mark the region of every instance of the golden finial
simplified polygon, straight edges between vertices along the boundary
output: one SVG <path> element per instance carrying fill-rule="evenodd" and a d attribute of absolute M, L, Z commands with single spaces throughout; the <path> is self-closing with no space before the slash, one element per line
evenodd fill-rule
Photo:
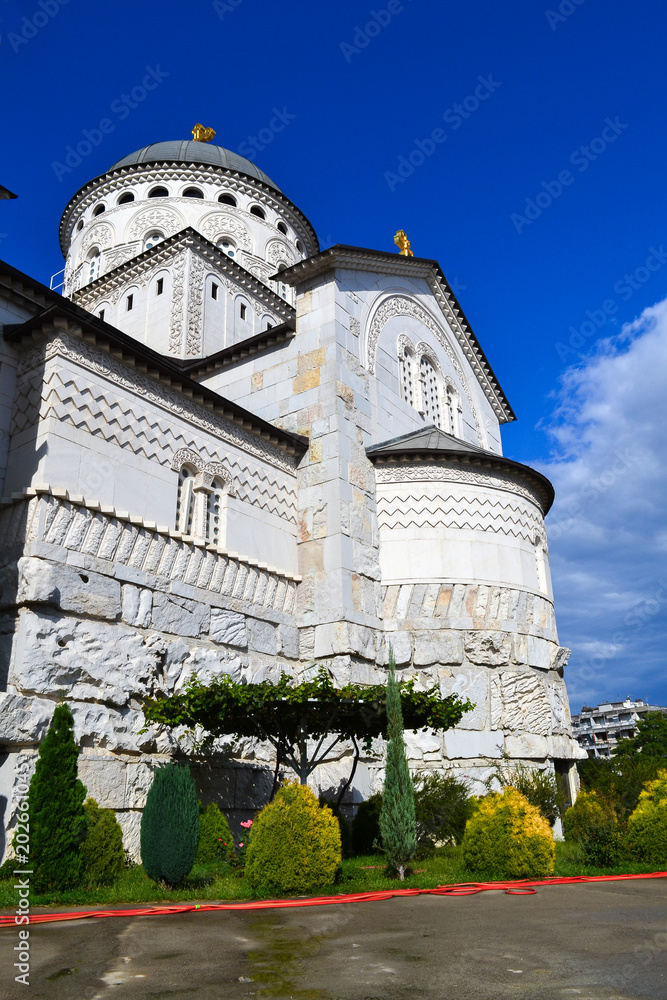
<path fill-rule="evenodd" d="M 192 130 L 194 141 L 207 143 L 212 141 L 216 134 L 214 129 L 205 127 L 200 124 L 196 124 Z"/>
<path fill-rule="evenodd" d="M 403 230 L 399 230 L 394 237 L 394 243 L 400 248 L 399 251 L 400 255 L 407 256 L 413 256 L 413 252 L 410 248 L 410 242 L 406 234 Z"/>

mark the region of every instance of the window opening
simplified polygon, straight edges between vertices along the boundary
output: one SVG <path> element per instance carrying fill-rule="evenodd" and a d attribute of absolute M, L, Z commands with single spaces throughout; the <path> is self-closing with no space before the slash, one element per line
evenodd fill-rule
<path fill-rule="evenodd" d="M 218 285 L 214 282 L 211 286 L 211 295 L 212 299 L 217 300 L 218 296 Z"/>
<path fill-rule="evenodd" d="M 126 304 L 126 311 L 131 311 L 133 308 L 133 294 L 129 294 L 127 297 Z"/>
<path fill-rule="evenodd" d="M 440 426 L 441 421 L 437 374 L 432 364 L 426 356 L 422 356 L 420 363 L 420 377 L 421 385 L 423 414 L 425 419 L 433 423 L 437 426 Z"/>
<path fill-rule="evenodd" d="M 157 281 L 156 291 L 157 295 L 161 295 L 163 294 L 164 286 L 164 279 L 160 277 Z"/>

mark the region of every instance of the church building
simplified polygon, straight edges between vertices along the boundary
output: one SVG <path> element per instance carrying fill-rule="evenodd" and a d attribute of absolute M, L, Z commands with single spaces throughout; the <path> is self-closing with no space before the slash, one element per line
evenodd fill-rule
<path fill-rule="evenodd" d="M 179 689 L 191 676 L 255 681 L 326 668 L 337 683 L 384 683 L 390 642 L 400 676 L 467 697 L 476 705 L 451 732 L 405 734 L 412 770 L 447 769 L 467 778 L 477 793 L 501 756 L 557 772 L 576 795 L 575 759 L 584 755 L 573 738 L 564 675 L 568 652 L 557 639 L 544 519 L 554 498 L 551 484 L 539 472 L 503 456 L 500 428 L 515 415 L 438 262 L 413 256 L 403 231 L 396 235 L 397 253 L 340 245 L 321 250 L 309 219 L 254 163 L 209 141 L 211 132 L 197 125 L 194 140 L 157 142 L 122 158 L 74 194 L 61 217 L 60 238 L 65 264 L 61 294 L 0 261 L 0 482 L 0 811 L 11 830 L 18 784 L 28 779 L 57 701 L 64 697 L 74 713 L 81 780 L 100 805 L 115 809 L 129 850 L 137 852 L 141 812 L 156 764 L 179 752 L 176 734 L 143 726 L 142 698 Z M 216 801 L 236 824 L 265 802 L 272 779 L 272 750 L 246 740 L 193 767 L 203 800 Z M 381 742 L 376 755 L 361 759 L 349 797 L 355 803 L 382 787 Z M 321 792 L 337 788 L 349 771 L 351 748 L 342 747 L 340 760 L 314 772 L 314 784 Z"/>

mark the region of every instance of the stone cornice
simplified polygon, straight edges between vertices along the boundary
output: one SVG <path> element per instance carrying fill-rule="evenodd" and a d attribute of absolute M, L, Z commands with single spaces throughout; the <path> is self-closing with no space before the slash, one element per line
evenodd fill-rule
<path fill-rule="evenodd" d="M 315 248 L 319 253 L 319 242 L 314 229 L 303 212 L 286 197 L 273 188 L 245 174 L 218 166 L 210 165 L 167 162 L 163 163 L 137 164 L 116 169 L 91 180 L 76 192 L 69 201 L 61 219 L 59 230 L 61 250 L 65 258 L 72 240 L 72 233 L 76 220 L 75 216 L 84 211 L 98 200 L 118 191 L 119 181 L 136 179 L 151 182 L 178 180 L 206 183 L 218 179 L 230 179 L 238 191 L 256 198 L 276 211 L 287 209 L 294 215 L 292 222 L 299 238 L 309 250 Z M 216 208 L 222 208 L 217 201 L 209 203 Z"/>
<path fill-rule="evenodd" d="M 463 352 L 501 423 L 513 421 L 516 417 L 457 299 L 437 261 L 343 245 L 337 245 L 279 272 L 281 281 L 296 286 L 335 269 L 348 269 L 426 279 L 444 317 L 454 334 Z"/>
<path fill-rule="evenodd" d="M 188 227 L 110 270 L 72 294 L 73 299 L 85 309 L 87 303 L 99 300 L 106 290 L 112 290 L 144 275 L 148 267 L 154 268 L 172 259 L 180 250 L 188 248 L 194 250 L 253 298 L 261 302 L 267 311 L 278 314 L 287 323 L 295 318 L 295 310 L 262 281 L 192 228 Z"/>
<path fill-rule="evenodd" d="M 194 378 L 203 378 L 240 362 L 262 351 L 281 345 L 294 338 L 295 334 L 295 322 L 287 322 L 257 335 L 232 345 L 202 359 L 197 359 L 191 362 L 181 363 L 182 369 Z"/>

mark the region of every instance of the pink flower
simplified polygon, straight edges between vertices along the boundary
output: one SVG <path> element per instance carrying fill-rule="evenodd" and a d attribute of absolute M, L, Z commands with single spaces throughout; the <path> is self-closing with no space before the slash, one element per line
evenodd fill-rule
<path fill-rule="evenodd" d="M 241 827 L 248 829 L 253 825 L 253 821 L 251 820 L 247 820 L 249 821 L 242 821 L 240 824 Z"/>
<path fill-rule="evenodd" d="M 240 842 L 239 847 L 242 848 L 243 846 L 243 842 Z"/>

